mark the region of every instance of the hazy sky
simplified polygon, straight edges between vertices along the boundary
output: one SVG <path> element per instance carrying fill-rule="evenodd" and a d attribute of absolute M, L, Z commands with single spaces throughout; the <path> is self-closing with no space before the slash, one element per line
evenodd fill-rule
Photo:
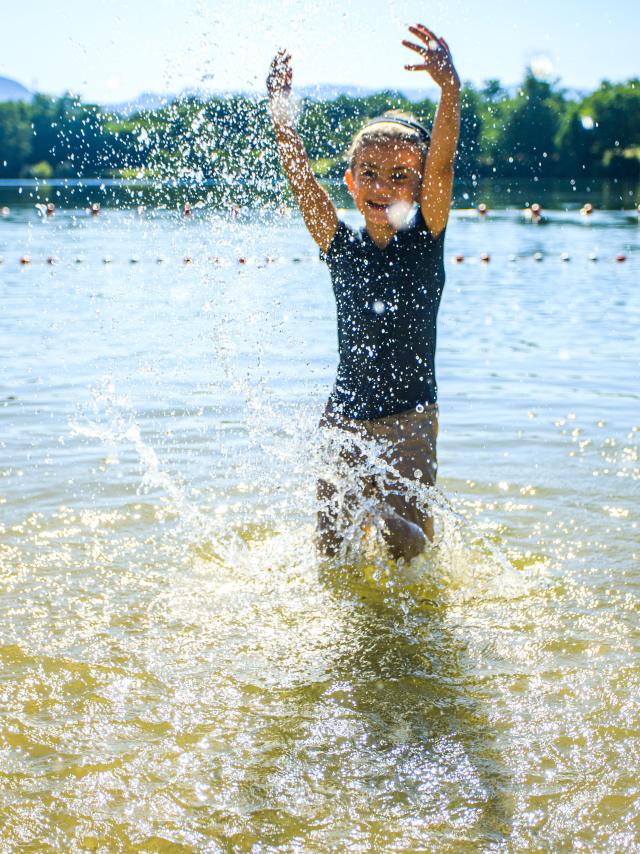
<path fill-rule="evenodd" d="M 262 89 L 269 60 L 277 46 L 285 46 L 294 54 L 294 82 L 303 85 L 318 83 L 346 83 L 378 88 L 431 86 L 423 76 L 402 70 L 410 55 L 399 43 L 408 24 L 420 21 L 448 39 L 461 77 L 477 83 L 494 76 L 508 84 L 520 81 L 525 65 L 532 60 L 571 87 L 591 89 L 603 78 L 618 80 L 640 75 L 638 40 L 640 29 L 640 1 L 616 0 L 609 5 L 597 0 L 437 0 L 430 2 L 383 0 L 187 0 L 116 0 L 88 3 L 84 0 L 28 0 L 22 3 L 0 0 L 5 33 L 0 54 L 0 75 L 16 79 L 28 87 L 55 94 L 68 89 L 94 101 L 121 101 L 145 91 L 178 91 L 186 87 Z"/>

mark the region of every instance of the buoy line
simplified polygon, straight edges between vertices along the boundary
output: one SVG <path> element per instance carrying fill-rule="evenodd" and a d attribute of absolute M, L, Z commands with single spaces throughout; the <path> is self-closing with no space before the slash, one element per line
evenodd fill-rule
<path fill-rule="evenodd" d="M 236 265 L 261 267 L 273 264 L 298 263 L 314 263 L 320 261 L 317 255 L 288 257 L 267 255 L 262 257 L 240 256 L 234 259 L 222 258 L 218 256 L 209 256 L 202 258 L 187 254 L 176 259 L 161 255 L 145 258 L 136 255 L 123 259 L 116 259 L 110 255 L 102 256 L 100 263 L 104 265 L 111 265 L 120 261 L 134 266 L 145 263 L 163 264 L 177 261 L 184 266 L 203 262 L 217 266 L 227 267 Z M 570 262 L 573 257 L 567 252 L 548 254 L 537 251 L 531 254 L 519 254 L 511 253 L 504 257 L 499 256 L 499 260 L 506 260 L 510 265 L 519 261 L 532 260 L 538 264 L 546 260 L 559 260 L 564 263 Z M 483 252 L 479 255 L 466 256 L 461 253 L 447 256 L 446 260 L 459 264 L 479 261 L 484 264 L 490 264 L 494 257 L 488 252 Z M 64 259 L 52 254 L 36 260 L 26 253 L 19 257 L 19 265 L 28 266 L 33 264 L 44 263 L 51 266 L 65 263 Z M 613 260 L 619 264 L 628 260 L 628 254 L 621 252 L 611 256 L 601 256 L 593 250 L 585 258 L 591 262 Z M 77 255 L 65 261 L 70 264 L 81 266 L 95 261 L 88 262 L 85 256 Z M 4 258 L 0 257 L 0 265 L 4 266 L 6 262 Z"/>

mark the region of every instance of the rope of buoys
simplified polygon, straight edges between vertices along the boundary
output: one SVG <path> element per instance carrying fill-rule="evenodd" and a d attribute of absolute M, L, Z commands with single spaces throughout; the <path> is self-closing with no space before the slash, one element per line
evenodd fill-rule
<path fill-rule="evenodd" d="M 278 257 L 269 255 L 259 258 L 241 255 L 234 259 L 225 259 L 215 256 L 208 256 L 205 260 L 216 266 L 227 266 L 235 261 L 239 266 L 254 265 L 269 265 L 277 263 L 288 263 L 298 264 L 306 262 L 316 263 L 318 259 L 317 255 L 305 256 Z M 548 258 L 558 257 L 560 261 L 567 263 L 572 260 L 572 256 L 566 251 L 561 253 L 557 256 L 547 255 L 539 250 L 529 255 L 518 255 L 512 252 L 505 257 L 509 264 L 529 258 L 538 263 Z M 488 252 L 483 252 L 478 256 L 465 256 L 462 252 L 449 257 L 452 262 L 459 264 L 469 261 L 479 260 L 483 265 L 492 262 L 492 255 Z M 35 262 L 29 254 L 24 254 L 19 257 L 19 265 L 28 266 Z M 61 264 L 61 259 L 57 256 L 52 254 L 45 257 L 44 262 L 49 265 Z M 188 254 L 181 257 L 182 265 L 190 265 L 196 263 L 197 258 L 192 255 Z M 143 263 L 144 259 L 136 255 L 132 255 L 125 260 L 131 265 L 137 265 Z M 618 263 L 622 263 L 628 260 L 628 255 L 622 251 L 611 257 Z M 75 255 L 71 260 L 76 265 L 82 265 L 88 262 L 84 255 Z M 165 255 L 159 255 L 154 258 L 147 259 L 158 264 L 163 264 L 170 260 Z M 591 262 L 602 260 L 596 251 L 590 251 L 586 257 Z M 101 263 L 105 265 L 112 265 L 115 259 L 110 255 L 106 255 L 101 258 Z M 0 265 L 5 264 L 5 259 L 0 256 Z"/>

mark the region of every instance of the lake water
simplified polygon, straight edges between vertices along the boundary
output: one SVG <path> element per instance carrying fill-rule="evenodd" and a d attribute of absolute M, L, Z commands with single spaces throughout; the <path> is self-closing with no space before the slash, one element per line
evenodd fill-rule
<path fill-rule="evenodd" d="M 93 219 L 78 201 L 43 220 L 28 193 L 13 193 L 10 216 L 0 220 L 0 357 L 0 848 L 9 851 L 640 851 L 639 495 L 640 491 L 640 225 L 633 212 L 550 210 L 544 224 L 528 224 L 516 206 L 493 211 L 485 222 L 465 210 L 454 210 L 447 235 L 447 281 L 440 315 L 438 365 L 440 416 L 437 546 L 414 566 L 394 569 L 374 545 L 336 566 L 320 566 L 313 547 L 318 420 L 335 372 L 335 311 L 327 272 L 297 217 L 242 211 L 237 220 L 203 207 L 186 220 L 175 211 L 108 207 Z"/>

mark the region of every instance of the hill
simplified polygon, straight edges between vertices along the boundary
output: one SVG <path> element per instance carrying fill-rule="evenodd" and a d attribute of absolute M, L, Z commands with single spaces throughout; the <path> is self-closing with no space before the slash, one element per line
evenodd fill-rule
<path fill-rule="evenodd" d="M 32 93 L 18 82 L 8 78 L 0 76 L 0 102 L 13 101 L 25 101 L 30 102 L 32 99 Z"/>

